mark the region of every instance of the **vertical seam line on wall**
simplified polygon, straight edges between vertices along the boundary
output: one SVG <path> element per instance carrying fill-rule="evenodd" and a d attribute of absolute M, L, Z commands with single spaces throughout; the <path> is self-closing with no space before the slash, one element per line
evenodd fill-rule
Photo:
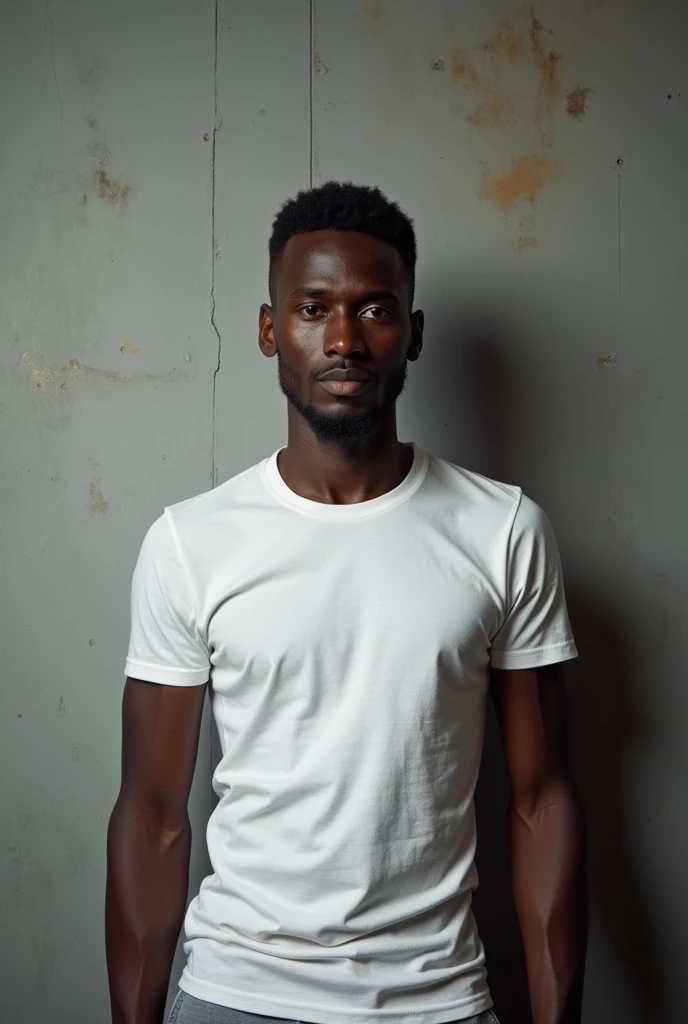
<path fill-rule="evenodd" d="M 618 232 L 618 289 L 620 295 L 622 290 L 622 239 L 621 216 L 621 199 L 622 177 L 620 170 L 617 174 L 617 210 Z"/>
<path fill-rule="evenodd" d="M 211 168 L 211 283 L 210 291 L 211 305 L 210 319 L 212 327 L 217 338 L 217 358 L 216 367 L 213 374 L 212 403 L 211 472 L 211 487 L 215 487 L 217 483 L 216 448 L 216 411 L 217 379 L 221 364 L 222 346 L 222 339 L 215 318 L 216 305 L 215 294 L 215 276 L 217 248 L 216 243 L 216 136 L 222 122 L 218 120 L 218 81 L 217 77 L 218 63 L 218 36 L 219 0 L 215 1 L 214 36 L 214 115 L 212 139 Z"/>
<path fill-rule="evenodd" d="M 313 189 L 314 181 L 314 73 L 314 0 L 310 0 L 309 5 L 309 35 L 310 39 L 309 54 L 309 86 L 310 96 L 309 100 L 310 142 L 309 177 L 309 186 Z"/>

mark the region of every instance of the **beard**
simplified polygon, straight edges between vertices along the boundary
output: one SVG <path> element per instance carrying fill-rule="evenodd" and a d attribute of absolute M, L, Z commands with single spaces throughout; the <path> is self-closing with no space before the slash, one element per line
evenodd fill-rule
<path fill-rule="evenodd" d="M 287 365 L 277 351 L 279 387 L 287 399 L 306 421 L 319 442 L 344 445 L 357 443 L 368 439 L 376 433 L 404 390 L 408 373 L 408 364 L 406 360 L 398 369 L 391 372 L 386 382 L 383 398 L 376 408 L 359 410 L 354 408 L 346 412 L 323 412 L 312 403 L 304 402 L 300 396 L 300 377 Z"/>

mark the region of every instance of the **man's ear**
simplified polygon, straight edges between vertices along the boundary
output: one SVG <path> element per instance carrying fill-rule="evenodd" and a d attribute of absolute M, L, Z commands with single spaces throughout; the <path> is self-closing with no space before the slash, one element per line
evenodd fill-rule
<path fill-rule="evenodd" d="M 277 349 L 274 337 L 274 313 L 273 308 L 269 305 L 265 303 L 261 305 L 259 315 L 259 348 L 264 355 L 269 358 L 275 356 Z"/>
<path fill-rule="evenodd" d="M 411 343 L 408 351 L 407 358 L 410 362 L 418 359 L 423 346 L 424 315 L 423 310 L 417 310 L 411 314 Z"/>

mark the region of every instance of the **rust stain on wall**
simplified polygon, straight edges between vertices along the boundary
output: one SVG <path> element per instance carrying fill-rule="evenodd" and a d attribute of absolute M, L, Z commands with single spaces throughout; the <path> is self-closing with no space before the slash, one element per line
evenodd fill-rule
<path fill-rule="evenodd" d="M 517 237 L 514 243 L 514 249 L 519 253 L 527 251 L 531 251 L 537 248 L 539 243 L 537 238 L 532 235 L 522 235 Z"/>
<path fill-rule="evenodd" d="M 483 182 L 480 195 L 492 203 L 499 209 L 505 212 L 514 209 L 517 203 L 525 201 L 533 205 L 538 201 L 545 187 L 556 175 L 556 167 L 548 157 L 526 154 L 514 159 L 505 173 L 497 175 L 486 169 L 483 173 Z"/>
<path fill-rule="evenodd" d="M 108 517 L 110 508 L 109 503 L 105 498 L 95 482 L 91 481 L 89 485 L 89 513 L 92 517 L 98 515 L 104 517 Z"/>
<path fill-rule="evenodd" d="M 582 119 L 586 113 L 588 97 L 591 91 L 590 87 L 575 86 L 566 93 L 567 106 L 566 108 L 568 116 L 574 119 Z"/>

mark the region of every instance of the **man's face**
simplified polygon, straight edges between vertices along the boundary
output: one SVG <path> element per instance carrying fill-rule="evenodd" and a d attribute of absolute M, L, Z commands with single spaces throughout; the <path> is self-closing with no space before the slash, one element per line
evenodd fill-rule
<path fill-rule="evenodd" d="M 407 361 L 418 358 L 422 341 L 422 313 L 410 313 L 407 274 L 400 255 L 392 245 L 358 232 L 317 231 L 293 236 L 285 247 L 274 282 L 274 305 L 260 308 L 260 346 L 265 355 L 278 357 L 280 386 L 293 407 L 302 415 L 319 440 L 346 443 L 362 440 L 376 432 L 387 416 L 393 416 L 394 405 L 405 384 Z"/>

